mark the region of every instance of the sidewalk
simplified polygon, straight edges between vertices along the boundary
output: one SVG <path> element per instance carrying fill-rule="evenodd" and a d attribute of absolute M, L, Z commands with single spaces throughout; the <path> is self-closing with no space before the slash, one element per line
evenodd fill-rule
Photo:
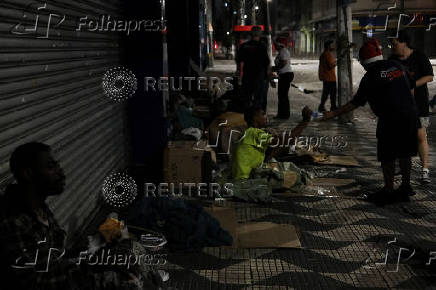
<path fill-rule="evenodd" d="M 417 193 L 410 202 L 392 205 L 380 208 L 359 199 L 363 194 L 380 188 L 383 184 L 381 172 L 376 158 L 375 119 L 361 109 L 356 111 L 354 125 L 347 125 L 334 121 L 326 123 L 313 123 L 302 133 L 306 136 L 345 136 L 349 146 L 333 154 L 353 155 L 360 163 L 361 167 L 344 169 L 336 166 L 308 166 L 304 168 L 321 177 L 331 177 L 355 180 L 350 185 L 336 187 L 337 197 L 307 196 L 300 194 L 290 197 L 276 196 L 272 205 L 266 205 L 232 202 L 241 221 L 268 221 L 278 223 L 289 223 L 298 227 L 302 249 L 250 249 L 208 248 L 199 253 L 168 256 L 171 278 L 169 284 L 184 289 L 346 289 L 356 288 L 377 289 L 395 288 L 410 289 L 435 289 L 436 261 L 429 266 L 424 265 L 429 261 L 430 251 L 436 251 L 436 184 L 424 186 L 416 182 L 412 183 Z M 292 113 L 290 121 L 272 123 L 273 127 L 284 129 L 293 127 L 300 118 L 300 111 L 305 104 L 315 109 L 319 103 L 320 93 L 305 94 L 292 87 L 290 95 Z M 435 120 L 434 116 L 429 138 L 432 164 L 436 164 L 436 139 Z M 276 115 L 276 90 L 270 90 L 268 110 L 268 115 Z M 403 248 L 400 261 L 396 270 L 398 253 Z M 411 179 L 417 180 L 416 166 Z M 385 264 L 384 259 L 389 248 L 389 254 Z M 436 171 L 431 174 L 434 181 Z"/>

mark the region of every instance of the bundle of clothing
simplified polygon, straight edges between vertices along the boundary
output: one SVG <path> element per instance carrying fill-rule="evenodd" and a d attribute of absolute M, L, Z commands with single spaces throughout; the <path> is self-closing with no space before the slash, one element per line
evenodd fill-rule
<path fill-rule="evenodd" d="M 289 190 L 294 191 L 299 191 L 305 186 L 311 183 L 313 176 L 311 173 L 299 168 L 291 162 L 278 162 L 274 160 L 270 162 L 264 163 L 259 167 L 252 170 L 248 179 L 233 180 L 231 176 L 231 169 L 227 168 L 223 169 L 217 181 L 220 184 L 224 184 L 231 181 L 233 185 L 233 197 L 238 200 L 249 202 L 264 203 L 268 203 L 272 202 L 272 193 L 278 191 L 285 191 Z"/>
<path fill-rule="evenodd" d="M 180 199 L 156 198 L 145 197 L 136 201 L 130 209 L 127 218 L 127 224 L 143 228 L 161 233 L 165 236 L 168 242 L 167 247 L 172 251 L 194 251 L 206 247 L 228 246 L 232 245 L 233 240 L 231 235 L 221 227 L 219 222 L 214 218 L 204 211 L 202 207 L 188 201 Z"/>

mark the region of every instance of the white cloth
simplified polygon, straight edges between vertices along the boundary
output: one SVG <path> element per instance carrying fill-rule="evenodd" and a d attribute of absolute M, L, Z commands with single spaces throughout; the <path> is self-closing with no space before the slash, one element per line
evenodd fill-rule
<path fill-rule="evenodd" d="M 192 128 L 187 128 L 181 131 L 182 134 L 187 135 L 193 136 L 197 141 L 201 139 L 202 135 L 202 131 L 201 130 L 197 128 L 193 128 L 191 127 Z"/>
<path fill-rule="evenodd" d="M 286 63 L 285 66 L 281 68 L 278 72 L 278 74 L 289 73 L 287 72 L 292 72 L 291 62 L 290 53 L 288 49 L 286 48 L 282 48 L 279 52 L 279 53 L 275 59 L 275 65 L 278 66 L 282 60 L 287 62 Z"/>

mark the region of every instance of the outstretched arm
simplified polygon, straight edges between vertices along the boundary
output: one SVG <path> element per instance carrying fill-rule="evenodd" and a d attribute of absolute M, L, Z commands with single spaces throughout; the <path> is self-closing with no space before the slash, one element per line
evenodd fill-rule
<path fill-rule="evenodd" d="M 336 117 L 347 113 L 352 111 L 357 108 L 352 102 L 350 102 L 340 107 L 336 110 L 334 111 L 330 111 L 324 112 L 323 119 L 322 117 L 321 121 L 326 121 Z"/>
<path fill-rule="evenodd" d="M 269 161 L 272 157 L 276 157 L 289 154 L 289 145 L 291 140 L 300 136 L 303 131 L 308 125 L 310 123 L 310 119 L 313 112 L 306 106 L 302 111 L 303 120 L 297 124 L 297 126 L 289 132 L 285 132 L 280 137 L 277 133 L 273 134 L 273 137 L 270 144 L 275 144 L 267 154 L 265 161 Z"/>
<path fill-rule="evenodd" d="M 272 141 L 274 145 L 278 142 L 282 141 L 283 144 L 279 144 L 282 145 L 287 145 L 284 143 L 288 141 L 286 140 L 292 139 L 301 135 L 302 131 L 307 127 L 310 122 L 310 119 L 312 115 L 312 111 L 307 106 L 303 108 L 302 113 L 303 120 L 298 123 L 296 127 L 292 129 L 290 133 L 287 132 L 281 137 L 285 137 L 281 139 L 280 138 L 277 134 L 273 135 L 273 139 Z"/>

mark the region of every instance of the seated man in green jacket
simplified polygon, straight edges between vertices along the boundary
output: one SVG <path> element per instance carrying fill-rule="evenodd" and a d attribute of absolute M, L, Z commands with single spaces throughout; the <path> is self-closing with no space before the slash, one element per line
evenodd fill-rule
<path fill-rule="evenodd" d="M 268 129 L 264 129 L 267 124 L 267 118 L 265 112 L 259 107 L 251 107 L 244 113 L 244 118 L 248 125 L 243 138 L 239 143 L 232 160 L 232 176 L 234 180 L 241 180 L 248 179 L 253 169 L 258 168 L 262 165 L 266 157 L 268 148 L 272 144 L 277 145 L 285 140 L 299 136 L 304 129 L 308 124 L 312 115 L 312 111 L 306 106 L 302 111 L 303 121 L 298 124 L 291 132 L 290 136 L 287 138 L 283 138 L 282 140 Z M 279 144 L 283 146 L 287 144 Z"/>

